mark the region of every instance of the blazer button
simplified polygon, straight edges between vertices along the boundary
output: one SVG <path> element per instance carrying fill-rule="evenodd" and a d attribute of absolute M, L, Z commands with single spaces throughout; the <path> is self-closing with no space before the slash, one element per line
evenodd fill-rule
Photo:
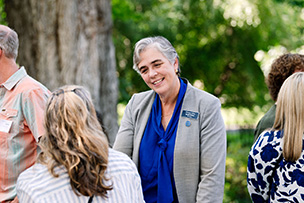
<path fill-rule="evenodd" d="M 191 123 L 190 121 L 186 121 L 185 125 L 188 127 L 192 124 Z"/>

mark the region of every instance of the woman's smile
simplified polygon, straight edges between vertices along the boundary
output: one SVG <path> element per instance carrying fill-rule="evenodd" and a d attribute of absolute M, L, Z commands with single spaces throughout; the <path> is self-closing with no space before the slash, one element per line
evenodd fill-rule
<path fill-rule="evenodd" d="M 157 85 L 162 82 L 165 78 L 162 78 L 154 82 L 152 82 L 153 85 Z"/>

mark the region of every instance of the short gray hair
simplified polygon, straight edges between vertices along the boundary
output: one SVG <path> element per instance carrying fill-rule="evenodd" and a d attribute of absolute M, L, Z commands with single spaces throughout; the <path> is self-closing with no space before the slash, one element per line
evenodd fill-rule
<path fill-rule="evenodd" d="M 152 46 L 156 48 L 159 51 L 168 59 L 170 63 L 174 64 L 176 57 L 178 61 L 178 70 L 177 74 L 180 75 L 181 69 L 180 71 L 179 57 L 175 49 L 169 41 L 165 38 L 161 36 L 156 36 L 154 37 L 150 37 L 144 38 L 138 41 L 135 45 L 135 47 L 133 55 L 133 69 L 140 73 L 138 65 L 141 60 L 140 55 L 141 52 L 145 51 L 146 48 Z"/>
<path fill-rule="evenodd" d="M 15 61 L 18 55 L 18 52 L 19 42 L 17 33 L 14 30 L 10 29 L 9 31 L 1 30 L 0 31 L 0 46 L 3 51 L 4 49 L 4 53 L 7 58 L 13 58 Z"/>

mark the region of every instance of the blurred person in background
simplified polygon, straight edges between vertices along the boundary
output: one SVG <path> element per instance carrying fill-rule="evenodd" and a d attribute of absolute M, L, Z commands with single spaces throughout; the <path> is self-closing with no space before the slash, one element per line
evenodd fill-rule
<path fill-rule="evenodd" d="M 28 75 L 24 67 L 20 67 L 16 62 L 18 52 L 19 42 L 17 32 L 6 26 L 0 24 L 0 112 L 0 202 L 18 202 L 15 188 L 17 179 L 20 173 L 35 163 L 37 155 L 37 143 L 39 139 L 44 133 L 43 121 L 46 102 L 50 93 L 48 89 L 40 83 Z"/>
<path fill-rule="evenodd" d="M 175 49 L 166 38 L 159 36 L 143 38 L 136 43 L 133 57 L 134 67 L 151 90 L 133 95 L 126 107 L 113 148 L 127 154 L 135 163 L 140 173 L 145 201 L 149 203 L 154 202 L 162 203 L 183 202 L 191 203 L 200 202 L 221 203 L 223 198 L 225 175 L 226 141 L 226 132 L 224 123 L 221 113 L 221 104 L 218 98 L 206 92 L 193 87 L 187 80 L 180 77 L 180 70 L 179 57 Z"/>
<path fill-rule="evenodd" d="M 275 120 L 272 129 L 263 132 L 251 149 L 248 157 L 247 178 L 247 184 L 249 193 L 253 202 L 257 203 L 266 202 L 304 202 L 304 155 L 303 148 L 304 118 L 304 72 L 299 72 L 293 74 L 285 80 L 278 94 Z"/>
<path fill-rule="evenodd" d="M 254 141 L 256 141 L 259 136 L 263 131 L 272 127 L 274 123 L 276 111 L 276 103 L 279 91 L 284 81 L 291 75 L 296 72 L 304 71 L 304 55 L 288 53 L 282 55 L 275 59 L 271 66 L 271 69 L 269 73 L 266 81 L 269 91 L 271 97 L 275 103 L 261 119 L 258 123 L 254 133 Z"/>
<path fill-rule="evenodd" d="M 38 157 L 37 163 L 20 174 L 17 183 L 17 193 L 19 201 L 26 203 L 37 202 L 42 203 L 65 202 L 110 202 L 114 203 L 123 202 L 131 202 L 139 203 L 144 202 L 140 178 L 135 165 L 129 157 L 122 153 L 109 148 L 107 139 L 99 123 L 89 92 L 80 86 L 65 86 L 53 92 L 50 97 L 47 104 L 45 116 L 45 125 L 46 133 L 41 138 L 39 145 L 41 148 L 41 152 Z"/>

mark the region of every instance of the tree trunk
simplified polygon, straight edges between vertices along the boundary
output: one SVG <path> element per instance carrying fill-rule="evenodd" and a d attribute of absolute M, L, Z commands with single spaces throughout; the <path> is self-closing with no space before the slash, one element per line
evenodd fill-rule
<path fill-rule="evenodd" d="M 118 129 L 117 118 L 117 79 L 115 59 L 115 52 L 111 34 L 113 25 L 111 15 L 111 9 L 110 0 L 5 0 L 5 10 L 7 14 L 7 19 L 9 27 L 13 28 L 19 35 L 20 45 L 17 62 L 25 67 L 30 75 L 38 80 L 48 87 L 51 91 L 65 84 L 75 84 L 85 86 L 90 92 L 97 110 L 101 113 L 103 124 L 106 128 L 110 143 L 113 143 Z"/>

